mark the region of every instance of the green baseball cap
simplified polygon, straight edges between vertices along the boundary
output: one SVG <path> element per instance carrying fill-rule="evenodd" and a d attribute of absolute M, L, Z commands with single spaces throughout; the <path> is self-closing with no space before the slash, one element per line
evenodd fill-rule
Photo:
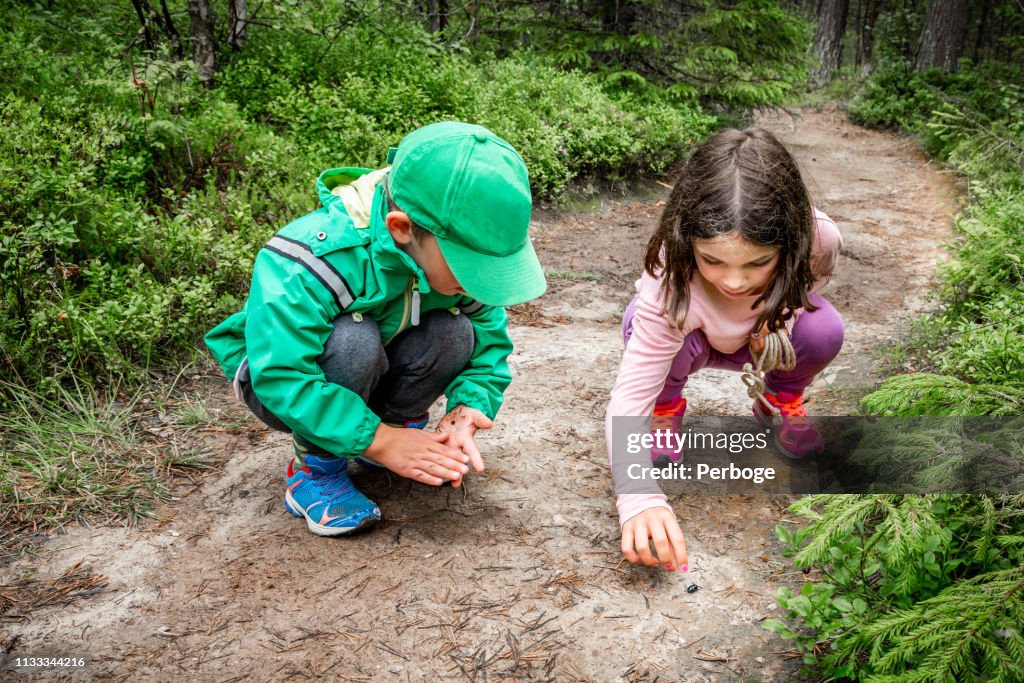
<path fill-rule="evenodd" d="M 407 135 L 387 156 L 391 167 L 388 185 L 393 201 L 413 222 L 435 234 L 441 252 L 453 274 L 470 297 L 487 305 L 504 306 L 517 304 L 539 297 L 546 289 L 545 277 L 528 235 L 532 204 L 526 165 L 510 144 L 482 126 L 457 122 L 442 122 L 425 126 Z"/>

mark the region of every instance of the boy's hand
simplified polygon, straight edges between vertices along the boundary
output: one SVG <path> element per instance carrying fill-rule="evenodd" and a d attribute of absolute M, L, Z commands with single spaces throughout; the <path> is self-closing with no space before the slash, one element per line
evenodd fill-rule
<path fill-rule="evenodd" d="M 438 487 L 449 480 L 456 486 L 460 485 L 462 476 L 469 471 L 468 465 L 469 456 L 458 449 L 449 445 L 449 435 L 425 432 L 421 430 L 391 427 L 381 423 L 370 446 L 365 450 L 364 455 L 401 476 Z"/>
<path fill-rule="evenodd" d="M 631 563 L 642 563 L 648 566 L 661 566 L 669 572 L 688 565 L 688 557 L 685 541 L 674 512 L 664 507 L 656 507 L 648 509 L 629 519 L 622 527 L 622 549 L 624 557 Z M 653 540 L 654 554 L 650 549 Z"/>
<path fill-rule="evenodd" d="M 484 472 L 484 467 L 481 455 L 475 441 L 474 435 L 478 429 L 490 429 L 493 425 L 493 421 L 479 410 L 463 405 L 458 405 L 440 421 L 436 430 L 438 434 L 447 434 L 449 438 L 448 442 L 452 447 L 460 449 L 464 454 L 468 455 L 474 468 L 478 472 Z"/>

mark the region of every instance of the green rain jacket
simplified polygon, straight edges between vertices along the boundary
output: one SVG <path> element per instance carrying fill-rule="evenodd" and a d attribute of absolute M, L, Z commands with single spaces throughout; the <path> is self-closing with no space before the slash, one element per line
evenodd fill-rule
<path fill-rule="evenodd" d="M 475 333 L 474 349 L 466 368 L 445 390 L 449 407 L 464 403 L 494 419 L 511 379 L 507 359 L 512 350 L 504 308 L 483 305 L 466 296 L 448 296 L 431 291 L 424 273 L 409 256 L 397 248 L 383 222 L 387 209 L 382 182 L 388 171 L 341 167 L 320 174 L 317 188 L 322 208 L 287 225 L 257 254 L 249 295 L 243 308 L 210 331 L 204 340 L 229 380 L 247 356 L 254 392 L 266 408 L 299 435 L 334 454 L 347 457 L 360 454 L 371 444 L 380 420 L 357 394 L 342 386 L 327 382 L 317 362 L 338 315 L 371 316 L 378 324 L 384 345 L 431 310 L 444 309 L 470 317 Z"/>

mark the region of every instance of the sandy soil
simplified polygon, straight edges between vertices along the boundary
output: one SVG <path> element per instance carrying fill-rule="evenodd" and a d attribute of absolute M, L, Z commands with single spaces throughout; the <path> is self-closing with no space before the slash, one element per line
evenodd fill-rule
<path fill-rule="evenodd" d="M 513 312 L 514 380 L 496 428 L 482 439 L 489 470 L 460 490 L 430 488 L 376 472 L 355 473 L 357 484 L 380 503 L 386 520 L 368 533 L 349 538 L 317 539 L 283 509 L 282 473 L 290 454 L 289 439 L 250 422 L 242 437 L 210 431 L 202 437 L 226 459 L 223 469 L 187 488 L 159 511 L 160 520 L 137 528 L 77 528 L 50 541 L 39 556 L 0 572 L 1 585 L 32 564 L 45 576 L 58 574 L 80 560 L 108 580 L 107 591 L 60 607 L 42 608 L 22 622 L 0 622 L 0 653 L 89 655 L 93 661 L 75 679 L 265 681 L 322 677 L 335 680 L 497 679 L 667 681 L 792 680 L 799 665 L 788 644 L 760 627 L 766 617 L 779 615 L 772 596 L 781 584 L 797 585 L 803 577 L 782 557 L 771 530 L 786 518 L 787 497 L 694 495 L 672 501 L 687 533 L 691 572 L 682 576 L 622 564 L 601 420 L 621 354 L 620 321 L 665 193 L 651 199 L 637 202 L 606 201 L 596 213 L 537 217 L 534 239 L 546 268 L 588 274 L 552 279 L 548 295 Z M 838 222 L 846 243 L 838 275 L 825 292 L 848 321 L 848 337 L 841 355 L 808 392 L 811 409 L 816 414 L 849 414 L 857 394 L 877 382 L 881 351 L 925 305 L 928 280 L 947 240 L 956 199 L 954 184 L 904 139 L 852 126 L 835 110 L 766 114 L 760 123 L 778 133 L 797 156 L 817 204 Z M 696 414 L 747 414 L 749 405 L 736 374 L 706 372 L 693 379 L 686 393 Z M 224 382 L 210 378 L 212 401 L 237 415 Z"/>

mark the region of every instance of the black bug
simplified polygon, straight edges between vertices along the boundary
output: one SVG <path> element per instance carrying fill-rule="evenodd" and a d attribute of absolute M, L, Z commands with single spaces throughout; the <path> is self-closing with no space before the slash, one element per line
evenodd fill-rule
<path fill-rule="evenodd" d="M 700 588 L 701 587 L 696 584 L 690 584 L 686 589 L 687 592 L 691 594 L 696 593 Z"/>

